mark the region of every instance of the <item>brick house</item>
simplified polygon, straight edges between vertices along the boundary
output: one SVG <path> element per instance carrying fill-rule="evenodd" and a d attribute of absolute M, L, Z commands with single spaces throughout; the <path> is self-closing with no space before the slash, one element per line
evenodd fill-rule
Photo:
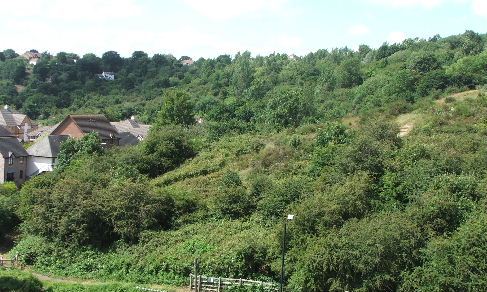
<path fill-rule="evenodd" d="M 16 182 L 17 186 L 21 186 L 25 182 L 26 178 L 27 159 L 28 155 L 26 151 L 22 146 L 16 137 L 3 127 L 0 127 L 0 153 L 2 157 L 0 160 L 0 183 L 3 183 L 7 181 L 11 181 Z"/>
<path fill-rule="evenodd" d="M 0 126 L 2 126 L 12 134 L 20 139 L 25 139 L 24 134 L 25 130 L 29 131 L 37 129 L 38 125 L 35 121 L 33 121 L 26 115 L 21 113 L 16 110 L 11 108 L 7 105 L 0 109 Z"/>
<path fill-rule="evenodd" d="M 109 147 L 114 146 L 118 146 L 120 141 L 120 137 L 116 129 L 113 127 L 105 116 L 101 114 L 75 114 L 67 116 L 51 133 L 51 135 L 68 135 L 74 138 L 81 138 L 86 134 L 94 132 L 98 133 L 103 145 Z"/>

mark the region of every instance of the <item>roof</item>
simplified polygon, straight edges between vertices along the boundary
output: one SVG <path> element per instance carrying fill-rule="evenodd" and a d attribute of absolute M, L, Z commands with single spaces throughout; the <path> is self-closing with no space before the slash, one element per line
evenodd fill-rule
<path fill-rule="evenodd" d="M 82 132 L 86 134 L 94 132 L 98 133 L 101 139 L 110 139 L 114 138 L 119 139 L 120 137 L 116 129 L 113 127 L 105 116 L 101 114 L 83 114 L 79 115 L 75 114 L 71 114 L 57 127 L 52 131 L 53 133 L 62 125 L 68 120 L 71 119 L 79 127 Z"/>
<path fill-rule="evenodd" d="M 12 134 L 12 133 L 2 126 L 0 126 L 0 137 L 14 137 L 16 136 Z"/>
<path fill-rule="evenodd" d="M 36 51 L 28 51 L 21 55 L 21 56 L 29 60 L 30 59 L 35 58 L 39 58 L 43 55 Z"/>
<path fill-rule="evenodd" d="M 18 138 L 12 137 L 0 137 L 0 152 L 4 158 L 8 158 L 10 153 L 14 153 L 12 154 L 17 157 L 28 156 L 28 154 L 17 139 Z"/>
<path fill-rule="evenodd" d="M 60 147 L 61 143 L 66 141 L 70 136 L 68 135 L 52 135 L 46 136 L 41 138 L 34 144 L 30 147 L 27 150 L 28 155 L 32 156 L 43 157 L 48 157 L 52 158 L 57 156 L 60 151 Z"/>
<path fill-rule="evenodd" d="M 190 65 L 194 64 L 194 61 L 191 59 L 184 59 L 186 60 L 182 60 L 181 63 L 181 64 L 186 65 Z"/>
<path fill-rule="evenodd" d="M 28 132 L 28 136 L 35 137 L 40 136 L 44 134 L 51 134 L 52 131 L 58 127 L 60 123 L 58 123 L 52 126 L 39 126 L 36 130 L 32 130 Z"/>
<path fill-rule="evenodd" d="M 144 139 L 148 134 L 150 127 L 150 125 L 145 124 L 138 120 L 133 117 L 133 118 L 118 122 L 110 122 L 116 129 L 120 135 L 121 138 L 119 142 L 119 145 L 125 146 L 138 144 L 140 140 Z"/>
<path fill-rule="evenodd" d="M 0 125 L 7 126 L 17 126 L 21 125 L 22 121 L 25 119 L 26 115 L 22 114 L 19 112 L 7 106 L 6 106 L 0 109 Z"/>

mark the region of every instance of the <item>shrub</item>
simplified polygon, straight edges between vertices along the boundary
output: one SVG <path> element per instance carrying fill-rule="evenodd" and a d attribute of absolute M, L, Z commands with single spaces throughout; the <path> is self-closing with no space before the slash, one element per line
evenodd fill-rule
<path fill-rule="evenodd" d="M 423 264 L 410 272 L 406 271 L 404 282 L 400 291 L 485 291 L 487 288 L 487 280 L 485 276 L 487 273 L 487 240 L 485 236 L 487 229 L 486 221 L 487 217 L 485 210 L 471 215 L 470 219 L 463 224 L 451 237 L 439 237 L 432 240 L 422 252 Z"/>

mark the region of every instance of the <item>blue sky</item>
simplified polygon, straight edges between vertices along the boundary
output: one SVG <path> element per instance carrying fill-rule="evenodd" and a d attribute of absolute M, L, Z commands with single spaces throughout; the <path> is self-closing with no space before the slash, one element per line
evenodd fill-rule
<path fill-rule="evenodd" d="M 233 54 L 249 50 L 254 55 L 267 55 L 273 52 L 302 55 L 321 49 L 328 49 L 347 46 L 355 50 L 361 43 L 376 48 L 386 41 L 390 43 L 400 42 L 405 38 L 427 38 L 437 34 L 444 36 L 462 33 L 468 29 L 485 34 L 487 30 L 487 0 L 344 0 L 340 1 L 316 0 L 130 0 L 85 0 L 81 1 L 61 0 L 24 0 L 20 2 L 10 1 L 2 4 L 0 11 L 0 50 L 11 48 L 20 54 L 31 48 L 55 54 L 60 51 L 70 52 L 79 54 L 94 53 L 100 56 L 106 51 L 114 50 L 126 57 L 136 50 L 142 50 L 151 55 L 157 53 L 172 54 L 177 57 L 187 55 L 196 59 L 200 57 L 212 58 L 222 54 Z"/>

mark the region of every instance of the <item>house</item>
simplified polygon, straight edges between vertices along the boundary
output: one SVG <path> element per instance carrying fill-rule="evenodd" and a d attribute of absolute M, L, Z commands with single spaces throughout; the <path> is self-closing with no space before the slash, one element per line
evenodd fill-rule
<path fill-rule="evenodd" d="M 110 122 L 115 127 L 118 132 L 120 136 L 120 140 L 119 145 L 124 146 L 135 145 L 147 137 L 149 131 L 150 125 L 145 124 L 138 120 L 133 116 L 131 118 L 123 121 L 117 122 Z"/>
<path fill-rule="evenodd" d="M 115 80 L 115 73 L 113 72 L 103 72 L 100 74 L 96 74 L 97 77 L 101 79 L 110 80 Z"/>
<path fill-rule="evenodd" d="M 61 143 L 66 141 L 71 136 L 67 135 L 50 135 L 41 137 L 38 141 L 26 150 L 28 154 L 27 164 L 27 168 L 26 173 L 28 178 L 39 174 L 45 172 L 53 171 L 55 165 L 57 161 L 57 157 L 60 151 L 60 147 Z"/>
<path fill-rule="evenodd" d="M 26 151 L 22 146 L 15 135 L 14 135 L 4 127 L 0 127 L 0 153 L 2 157 L 0 160 L 0 183 L 3 183 L 7 181 L 11 181 L 15 182 L 18 186 L 22 185 L 26 179 L 26 169 L 28 153 Z"/>
<path fill-rule="evenodd" d="M 69 115 L 52 131 L 51 135 L 68 135 L 74 138 L 81 138 L 86 134 L 94 132 L 98 133 L 103 145 L 110 147 L 115 145 L 119 145 L 120 136 L 114 126 L 113 127 L 105 116 L 101 114 L 72 114 L 74 115 Z"/>
<path fill-rule="evenodd" d="M 24 59 L 30 60 L 34 58 L 41 58 L 42 56 L 43 55 L 36 50 L 30 50 L 21 55 L 21 57 L 26 58 Z"/>
<path fill-rule="evenodd" d="M 30 130 L 27 134 L 27 140 L 25 140 L 31 142 L 41 137 L 41 136 L 50 135 L 51 133 L 60 123 L 57 124 L 53 126 L 39 126 L 34 130 Z"/>
<path fill-rule="evenodd" d="M 189 59 L 185 59 L 181 61 L 181 64 L 185 66 L 193 65 L 194 63 L 194 62 L 191 58 Z"/>
<path fill-rule="evenodd" d="M 28 116 L 17 111 L 11 108 L 6 104 L 0 111 L 0 126 L 2 126 L 19 139 L 24 140 L 28 139 L 24 136 L 29 130 L 33 130 L 37 129 L 38 125 L 35 121 L 30 120 Z"/>
<path fill-rule="evenodd" d="M 297 60 L 300 58 L 294 54 L 292 54 L 288 56 L 288 59 L 291 60 Z"/>
<path fill-rule="evenodd" d="M 40 60 L 40 58 L 33 58 L 29 60 L 29 64 L 34 65 L 36 65 Z"/>

